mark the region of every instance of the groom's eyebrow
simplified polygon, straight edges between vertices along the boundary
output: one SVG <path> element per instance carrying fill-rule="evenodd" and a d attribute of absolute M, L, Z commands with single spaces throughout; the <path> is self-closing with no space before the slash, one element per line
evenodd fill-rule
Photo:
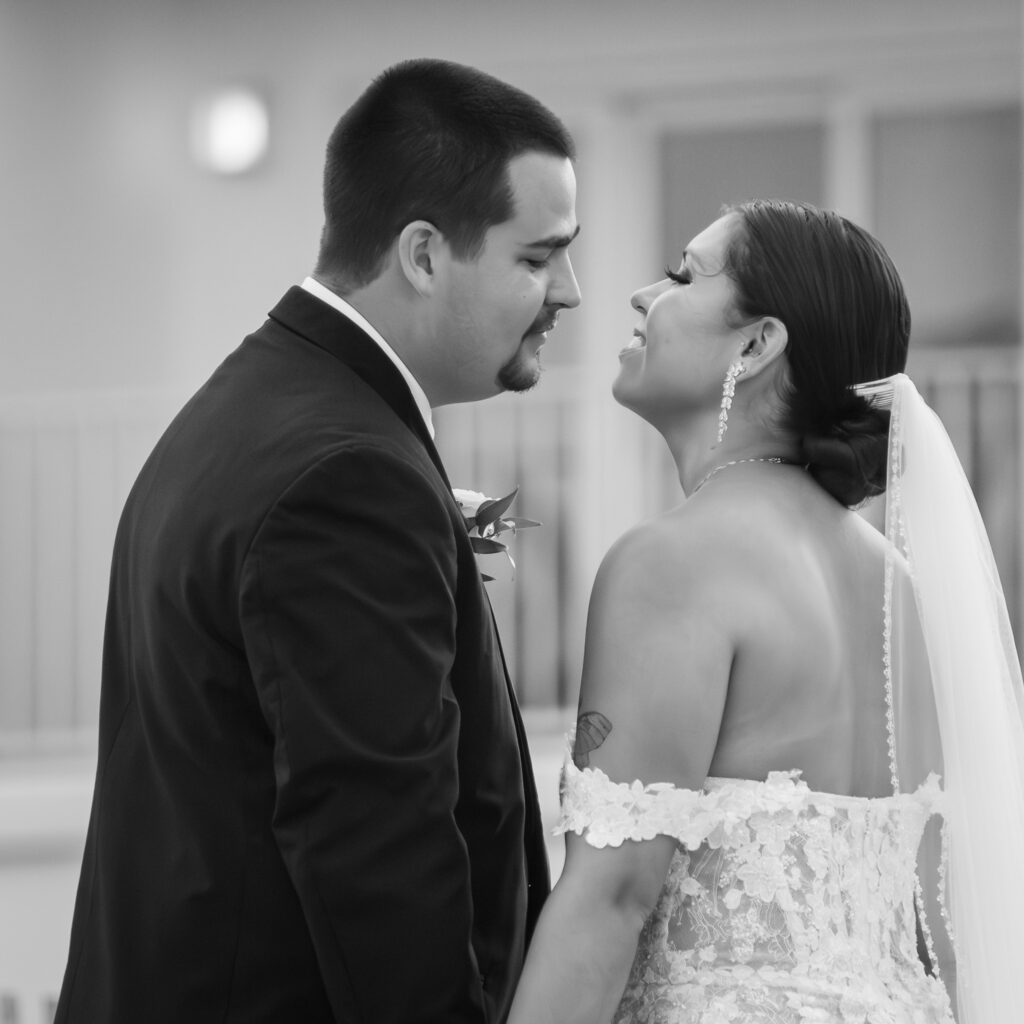
<path fill-rule="evenodd" d="M 580 225 L 578 225 L 572 234 L 554 235 L 532 242 L 526 244 L 525 248 L 539 248 L 554 249 L 567 247 L 577 236 L 580 232 Z"/>

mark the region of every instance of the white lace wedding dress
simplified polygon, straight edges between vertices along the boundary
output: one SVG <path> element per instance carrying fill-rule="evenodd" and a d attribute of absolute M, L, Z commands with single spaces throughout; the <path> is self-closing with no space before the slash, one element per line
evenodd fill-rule
<path fill-rule="evenodd" d="M 812 792 L 796 773 L 772 773 L 765 782 L 710 778 L 701 793 L 665 785 L 617 784 L 595 768 L 579 769 L 567 758 L 563 780 L 561 832 L 574 831 L 599 848 L 666 834 L 679 842 L 658 905 L 646 924 L 615 1022 L 624 1024 L 953 1024 L 951 1008 L 943 983 L 926 974 L 918 958 L 915 919 L 916 854 L 927 818 L 940 810 L 943 794 L 934 775 L 914 793 L 871 799 Z"/>

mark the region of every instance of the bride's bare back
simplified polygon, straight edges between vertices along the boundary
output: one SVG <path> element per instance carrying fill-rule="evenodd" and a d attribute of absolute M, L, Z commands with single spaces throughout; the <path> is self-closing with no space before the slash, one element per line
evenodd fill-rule
<path fill-rule="evenodd" d="M 882 654 L 883 630 L 884 538 L 860 516 L 844 508 L 809 479 L 797 482 L 776 480 L 744 499 L 742 481 L 720 481 L 721 487 L 688 507 L 692 518 L 712 516 L 721 523 L 726 514 L 721 505 L 738 499 L 744 515 L 758 525 L 756 546 L 723 547 L 716 556 L 735 591 L 738 643 L 710 774 L 718 777 L 763 778 L 769 771 L 799 768 L 812 790 L 873 797 L 891 792 L 886 747 L 884 680 Z"/>
<path fill-rule="evenodd" d="M 882 655 L 883 537 L 859 515 L 843 508 L 797 467 L 749 466 L 721 474 L 679 508 L 632 531 L 610 553 L 594 590 L 580 710 L 585 729 L 600 714 L 604 721 L 602 760 L 624 780 L 666 781 L 698 789 L 706 776 L 762 779 L 771 771 L 799 769 L 811 789 L 871 797 L 889 792 Z"/>

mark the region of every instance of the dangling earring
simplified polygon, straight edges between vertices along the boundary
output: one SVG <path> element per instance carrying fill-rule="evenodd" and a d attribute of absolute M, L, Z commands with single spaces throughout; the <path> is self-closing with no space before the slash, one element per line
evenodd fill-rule
<path fill-rule="evenodd" d="M 741 362 L 737 361 L 731 364 L 725 376 L 719 416 L 716 447 L 722 443 L 728 426 L 728 415 L 735 392 L 737 378 L 747 370 Z"/>

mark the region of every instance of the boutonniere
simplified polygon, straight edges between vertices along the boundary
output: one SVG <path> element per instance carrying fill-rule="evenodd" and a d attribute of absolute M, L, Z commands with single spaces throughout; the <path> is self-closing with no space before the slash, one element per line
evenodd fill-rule
<path fill-rule="evenodd" d="M 510 494 L 498 499 L 490 498 L 480 492 L 455 488 L 452 492 L 462 512 L 474 552 L 478 554 L 488 554 L 503 553 L 507 558 L 512 568 L 514 579 L 515 565 L 506 542 L 498 538 L 510 530 L 513 536 L 520 529 L 539 526 L 539 522 L 525 518 L 505 515 L 518 493 L 518 486 Z M 482 572 L 483 580 L 488 581 L 495 578 Z"/>

